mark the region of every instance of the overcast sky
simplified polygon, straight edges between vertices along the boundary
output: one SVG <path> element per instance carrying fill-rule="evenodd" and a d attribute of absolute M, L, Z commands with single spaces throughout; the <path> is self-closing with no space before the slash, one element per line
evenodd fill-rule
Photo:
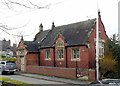
<path fill-rule="evenodd" d="M 55 25 L 55 26 L 59 26 L 82 21 L 89 19 L 96 18 L 97 12 L 97 0 L 30 0 L 35 4 L 36 4 L 40 6 L 50 5 L 50 7 L 49 8 L 41 9 L 27 9 L 23 7 L 15 5 L 12 10 L 7 9 L 0 1 L 0 24 L 5 24 L 11 27 L 22 27 L 20 29 L 9 31 L 9 33 L 13 34 L 17 34 L 22 33 L 24 37 L 24 40 L 33 40 L 35 35 L 39 30 L 39 26 L 41 22 L 43 24 L 43 28 L 44 30 L 51 29 L 52 22 L 54 21 Z M 118 33 L 118 1 L 120 0 L 98 0 L 98 6 L 100 10 L 103 23 L 108 36 L 110 37 L 112 34 L 117 33 Z M 4 39 L 4 38 L 12 40 L 12 42 L 16 42 L 17 41 L 17 37 L 12 37 L 14 36 L 9 35 L 2 31 L 0 31 L 0 40 Z M 20 0 L 22 1 L 27 1 L 25 0 Z M 15 0 L 18 1 L 20 1 L 19 0 Z M 24 3 L 26 2 L 22 2 Z M 25 26 L 23 27 L 21 26 Z"/>

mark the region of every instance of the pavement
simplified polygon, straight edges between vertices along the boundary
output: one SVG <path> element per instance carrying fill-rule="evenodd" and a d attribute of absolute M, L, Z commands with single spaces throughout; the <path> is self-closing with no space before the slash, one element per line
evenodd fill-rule
<path fill-rule="evenodd" d="M 41 79 L 50 81 L 54 81 L 63 83 L 68 84 L 84 84 L 82 85 L 86 84 L 84 85 L 91 83 L 88 81 L 82 81 L 78 79 L 69 79 L 65 78 L 53 77 L 55 76 L 51 77 L 53 76 L 48 76 L 36 74 L 27 73 L 23 72 L 19 72 L 19 75 L 33 78 Z"/>

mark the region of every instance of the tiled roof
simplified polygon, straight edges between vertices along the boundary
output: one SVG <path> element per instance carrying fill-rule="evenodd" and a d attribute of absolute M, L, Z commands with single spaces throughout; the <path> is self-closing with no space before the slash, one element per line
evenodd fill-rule
<path fill-rule="evenodd" d="M 92 19 L 90 20 L 89 20 L 81 22 L 70 24 L 61 26 L 55 27 L 50 30 L 48 30 L 42 31 L 36 34 L 35 37 L 34 41 L 24 41 L 24 43 L 26 47 L 26 49 L 30 52 L 38 52 L 38 49 L 39 47 L 44 48 L 49 47 L 53 47 L 54 44 L 57 36 L 60 34 L 62 34 L 62 37 L 63 35 L 65 41 L 68 45 L 66 46 L 79 45 L 84 45 L 88 39 L 89 37 L 90 32 L 91 32 L 93 27 L 95 24 L 96 19 Z"/>
<path fill-rule="evenodd" d="M 41 46 L 42 47 L 53 47 L 54 44 L 56 39 L 57 35 L 61 33 L 64 38 L 65 42 L 69 45 L 67 46 L 76 45 L 81 45 L 85 44 L 88 39 L 89 35 L 89 33 L 90 33 L 92 29 L 95 24 L 96 19 L 92 19 L 90 20 L 89 20 L 81 22 L 70 24 L 61 26 L 55 27 L 50 31 L 49 32 L 45 39 L 42 41 Z"/>
<path fill-rule="evenodd" d="M 36 42 L 41 42 L 46 36 L 50 30 L 44 30 L 46 31 L 42 31 L 36 34 L 34 40 Z"/>
<path fill-rule="evenodd" d="M 36 43 L 32 41 L 24 41 L 24 44 L 26 48 L 28 51 L 29 52 L 37 52 L 38 51 L 38 47 Z"/>
<path fill-rule="evenodd" d="M 27 52 L 38 52 L 38 50 L 39 46 L 42 41 L 46 36 L 48 34 L 49 30 L 44 30 L 46 31 L 42 31 L 36 34 L 34 40 L 32 41 L 23 41 L 27 50 L 29 51 Z"/>

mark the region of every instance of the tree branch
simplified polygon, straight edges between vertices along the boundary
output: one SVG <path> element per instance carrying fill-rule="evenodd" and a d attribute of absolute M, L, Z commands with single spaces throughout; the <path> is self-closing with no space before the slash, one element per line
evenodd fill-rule
<path fill-rule="evenodd" d="M 31 7 L 25 5 L 18 2 L 14 2 L 10 0 L 8 0 L 8 2 L 14 4 L 22 6 L 26 8 L 32 9 L 31 8 Z"/>
<path fill-rule="evenodd" d="M 5 3 L 7 3 L 7 7 L 10 8 L 8 5 L 8 3 L 15 4 L 29 9 L 40 9 L 47 8 L 51 5 L 49 4 L 44 6 L 40 6 L 35 4 L 32 3 L 34 2 L 32 2 L 28 0 L 27 0 L 31 6 L 29 6 L 25 4 L 19 2 L 15 2 L 10 0 L 7 0 L 9 1 Z"/>

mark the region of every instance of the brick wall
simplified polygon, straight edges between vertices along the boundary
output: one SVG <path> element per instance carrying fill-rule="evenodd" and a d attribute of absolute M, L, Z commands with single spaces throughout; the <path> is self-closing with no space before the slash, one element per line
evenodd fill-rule
<path fill-rule="evenodd" d="M 91 81 L 95 81 L 96 77 L 95 78 L 96 75 L 94 74 L 96 74 L 94 69 L 89 69 L 88 76 L 88 80 Z"/>
<path fill-rule="evenodd" d="M 28 53 L 25 58 L 26 62 L 26 65 L 30 65 L 37 66 L 38 64 L 38 53 Z"/>
<path fill-rule="evenodd" d="M 89 65 L 89 61 L 88 63 L 89 59 L 89 57 L 88 48 L 86 46 L 78 46 L 74 47 L 68 47 L 67 50 L 67 57 L 68 61 L 67 59 L 68 65 L 68 67 L 71 68 L 75 68 L 78 67 L 76 68 L 88 69 Z M 80 60 L 74 61 L 75 60 L 71 61 L 72 57 L 72 48 L 79 48 L 80 50 Z"/>
<path fill-rule="evenodd" d="M 40 49 L 40 65 L 43 66 L 47 66 L 54 67 L 54 49 L 52 48 L 46 48 L 50 50 L 50 60 L 45 60 L 45 50 L 47 49 Z"/>
<path fill-rule="evenodd" d="M 45 75 L 52 76 L 62 77 L 67 78 L 76 79 L 76 69 L 74 68 L 64 68 L 52 67 L 38 66 L 27 66 L 26 69 L 27 71 L 26 72 L 32 73 Z M 48 71 L 49 71 L 49 72 L 48 73 Z"/>
<path fill-rule="evenodd" d="M 17 58 L 16 63 L 16 64 L 19 71 L 21 69 L 21 65 L 20 58 L 21 57 L 17 56 L 16 60 Z"/>
<path fill-rule="evenodd" d="M 86 69 L 87 68 L 88 70 L 89 66 L 89 55 L 88 48 L 85 46 L 77 46 L 75 47 L 68 47 L 64 49 L 64 59 L 62 60 L 58 60 L 56 55 L 55 57 L 55 52 L 53 48 L 46 48 L 49 49 L 50 49 L 50 60 L 45 60 L 45 51 L 46 49 L 41 49 L 40 52 L 40 66 L 44 66 L 57 67 L 65 67 L 72 68 L 76 68 L 76 66 L 79 68 Z M 71 61 L 72 52 L 72 48 L 79 48 L 80 50 L 80 60 L 76 61 L 78 62 L 74 61 Z M 67 50 L 67 54 L 66 52 Z"/>
<path fill-rule="evenodd" d="M 53 76 L 65 78 L 76 79 L 77 78 L 76 75 L 76 68 L 64 68 L 58 67 L 60 68 L 56 67 L 52 67 L 40 66 L 35 66 L 27 65 L 26 70 L 26 72 L 35 74 L 39 74 L 44 75 Z M 82 76 L 82 77 L 87 76 L 88 76 L 88 80 L 90 81 L 94 81 L 95 79 L 95 70 L 93 69 L 88 69 L 90 70 L 85 70 L 81 72 Z"/>
<path fill-rule="evenodd" d="M 22 56 L 18 55 L 18 51 L 21 49 L 23 49 L 25 53 L 26 56 L 27 53 L 27 51 L 23 42 L 24 41 L 20 41 L 20 42 L 17 48 L 16 55 L 17 53 L 17 58 L 16 62 L 18 70 L 21 70 L 21 57 L 26 57 L 24 56 Z M 24 61 L 25 62 L 25 58 Z M 25 64 L 27 63 L 23 63 Z"/>
<path fill-rule="evenodd" d="M 67 59 L 66 61 L 66 52 L 65 45 L 64 36 L 63 38 L 62 34 L 59 34 L 56 39 L 55 44 L 55 66 L 58 67 L 66 67 L 67 66 L 66 63 Z M 59 59 L 57 54 L 58 50 L 61 50 L 59 49 L 63 49 L 63 57 L 64 59 L 60 60 L 62 59 Z M 60 46 L 59 44 L 60 42 Z"/>
<path fill-rule="evenodd" d="M 96 53 L 95 49 L 95 45 L 96 31 L 96 23 L 93 28 L 93 30 L 90 35 L 89 39 L 89 43 L 90 45 L 88 49 L 89 49 L 89 56 L 90 56 L 89 60 L 90 64 L 89 63 L 90 67 L 91 68 L 95 68 L 95 51 Z M 100 17 L 99 20 L 99 31 L 100 33 L 99 38 L 104 40 L 105 42 L 108 38 L 108 35 L 107 37 L 106 32 L 103 24 Z"/>

